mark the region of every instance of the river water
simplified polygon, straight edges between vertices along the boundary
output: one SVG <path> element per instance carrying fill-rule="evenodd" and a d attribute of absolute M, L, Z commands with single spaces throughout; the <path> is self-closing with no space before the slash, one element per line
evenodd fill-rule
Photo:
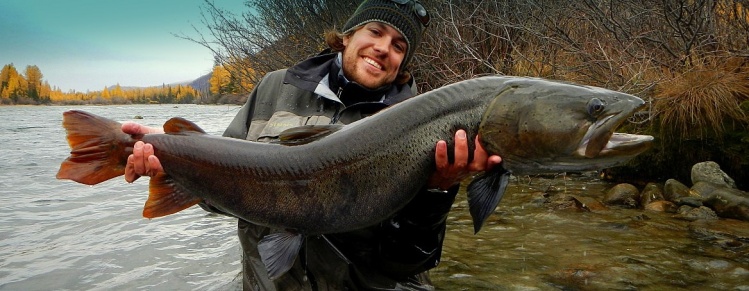
<path fill-rule="evenodd" d="M 166 217 L 150 220 L 142 218 L 141 213 L 147 194 L 147 178 L 128 185 L 121 178 L 90 186 L 54 179 L 59 163 L 67 157 L 69 151 L 61 124 L 62 111 L 80 109 L 121 121 L 133 120 L 150 126 L 159 126 L 172 116 L 181 116 L 194 121 L 209 133 L 220 134 L 239 108 L 235 106 L 161 105 L 133 105 L 129 106 L 23 107 L 0 107 L 0 148 L 4 149 L 0 163 L 0 290 L 235 290 L 239 288 L 240 250 L 235 233 L 236 219 L 207 213 L 196 207 Z M 441 264 L 431 272 L 437 290 L 595 290 L 606 289 L 629 290 L 749 290 L 749 257 L 742 245 L 733 248 L 689 234 L 689 221 L 674 219 L 671 214 L 617 209 L 594 211 L 552 210 L 539 200 L 540 194 L 574 195 L 598 198 L 613 185 L 596 179 L 595 175 L 549 177 L 519 177 L 512 182 L 500 206 L 481 231 L 474 235 L 464 196 L 460 194 L 450 215 Z"/>

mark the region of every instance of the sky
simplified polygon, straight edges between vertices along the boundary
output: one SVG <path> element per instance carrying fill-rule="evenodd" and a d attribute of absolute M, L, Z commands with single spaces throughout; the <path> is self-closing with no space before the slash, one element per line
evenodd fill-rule
<path fill-rule="evenodd" d="M 199 39 L 199 34 L 192 28 L 204 29 L 200 8 L 205 0 L 4 0 L 0 0 L 0 67 L 11 63 L 22 75 L 27 65 L 36 65 L 41 70 L 43 77 L 51 86 L 59 88 L 66 92 L 73 90 L 81 92 L 102 90 L 106 87 L 114 85 L 143 87 L 191 81 L 210 72 L 213 65 L 213 57 L 210 50 L 196 43 L 173 36 L 178 33 Z M 212 0 L 216 6 L 238 14 L 245 10 L 242 0 Z"/>

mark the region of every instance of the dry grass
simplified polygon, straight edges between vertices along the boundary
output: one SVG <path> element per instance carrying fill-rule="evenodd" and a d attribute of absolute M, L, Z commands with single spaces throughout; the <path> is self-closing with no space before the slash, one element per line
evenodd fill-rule
<path fill-rule="evenodd" d="M 742 101 L 749 99 L 749 66 L 737 59 L 720 59 L 705 62 L 667 81 L 661 83 L 656 87 L 655 102 L 655 108 L 660 116 L 662 133 L 664 138 L 690 139 L 699 139 L 709 136 L 720 137 L 724 130 L 724 123 L 729 122 L 745 122 L 749 120 L 739 106 Z"/>

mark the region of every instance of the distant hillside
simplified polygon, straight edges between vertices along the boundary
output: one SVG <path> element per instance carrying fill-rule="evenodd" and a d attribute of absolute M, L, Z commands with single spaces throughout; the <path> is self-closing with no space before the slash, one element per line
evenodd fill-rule
<path fill-rule="evenodd" d="M 208 91 L 210 90 L 210 86 L 209 81 L 212 75 L 212 71 L 192 81 L 183 82 L 168 84 L 166 85 L 188 85 L 192 87 L 203 95 L 207 96 Z M 145 87 L 129 86 L 119 86 L 124 90 L 144 88 Z M 108 87 L 109 90 L 115 89 L 116 85 L 113 85 Z M 163 85 L 155 85 L 154 87 L 159 87 Z"/>
<path fill-rule="evenodd" d="M 206 93 L 210 90 L 210 86 L 209 81 L 212 75 L 212 72 L 204 75 L 196 79 L 189 83 L 187 84 L 202 93 Z"/>

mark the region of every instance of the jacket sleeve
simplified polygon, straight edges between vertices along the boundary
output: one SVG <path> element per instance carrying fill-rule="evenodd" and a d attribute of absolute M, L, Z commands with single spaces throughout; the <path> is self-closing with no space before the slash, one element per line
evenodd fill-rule
<path fill-rule="evenodd" d="M 413 200 L 391 218 L 381 223 L 379 239 L 380 266 L 381 270 L 396 278 L 414 275 L 433 268 L 439 263 L 446 226 L 446 220 L 460 186 L 452 186 L 446 193 L 435 193 L 422 189 Z"/>

